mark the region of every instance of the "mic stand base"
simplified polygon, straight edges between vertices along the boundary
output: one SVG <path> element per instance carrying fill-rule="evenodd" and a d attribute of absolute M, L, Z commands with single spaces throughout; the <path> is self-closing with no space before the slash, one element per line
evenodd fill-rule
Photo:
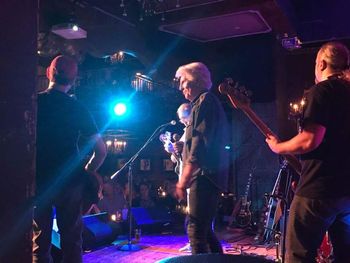
<path fill-rule="evenodd" d="M 133 221 L 133 217 L 131 212 L 133 195 L 132 196 L 133 177 L 132 168 L 132 164 L 133 162 L 136 158 L 129 164 L 128 179 L 128 188 L 129 192 L 128 201 L 128 221 L 129 225 L 128 242 L 127 244 L 123 245 L 120 247 L 119 248 L 120 251 L 138 251 L 142 249 L 142 247 L 138 245 L 132 243 L 132 239 Z"/>

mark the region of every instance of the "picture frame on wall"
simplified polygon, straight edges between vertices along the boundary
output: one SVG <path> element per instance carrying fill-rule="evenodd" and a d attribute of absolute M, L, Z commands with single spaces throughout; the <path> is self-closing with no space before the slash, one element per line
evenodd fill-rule
<path fill-rule="evenodd" d="M 150 159 L 140 159 L 140 170 L 143 171 L 149 171 L 151 170 L 151 166 Z"/>

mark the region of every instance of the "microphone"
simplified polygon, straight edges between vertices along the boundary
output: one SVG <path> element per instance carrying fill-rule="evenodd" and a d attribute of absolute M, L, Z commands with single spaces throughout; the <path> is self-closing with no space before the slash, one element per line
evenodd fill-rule
<path fill-rule="evenodd" d="M 160 128 L 172 125 L 172 126 L 176 125 L 176 121 L 175 120 L 171 120 L 170 122 L 160 125 L 159 128 Z"/>

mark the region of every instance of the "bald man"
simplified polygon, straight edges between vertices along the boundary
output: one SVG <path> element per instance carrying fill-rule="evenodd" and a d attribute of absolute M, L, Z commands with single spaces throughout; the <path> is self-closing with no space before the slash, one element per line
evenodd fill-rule
<path fill-rule="evenodd" d="M 315 85 L 308 90 L 305 95 L 306 104 L 304 112 L 303 129 L 300 133 L 288 141 L 280 142 L 272 134 L 266 141 L 273 152 L 280 154 L 301 154 L 302 172 L 298 186 L 290 208 L 287 231 L 286 244 L 286 262 L 294 263 L 301 262 L 315 262 L 317 251 L 327 230 L 333 245 L 335 262 L 350 262 L 350 171 L 348 166 L 350 162 L 350 83 L 344 74 L 349 66 L 349 51 L 346 46 L 338 42 L 331 42 L 323 45 L 318 52 L 315 62 Z"/>
<path fill-rule="evenodd" d="M 48 89 L 38 95 L 37 136 L 37 156 L 36 167 L 37 171 L 33 234 L 33 262 L 53 262 L 50 254 L 51 246 L 51 236 L 53 221 L 53 211 L 55 207 L 57 223 L 60 233 L 60 241 L 63 257 L 63 262 L 82 263 L 82 193 L 87 174 L 81 172 L 85 169 L 88 174 L 97 178 L 97 170 L 103 162 L 106 155 L 106 149 L 103 141 L 98 133 L 98 130 L 92 117 L 86 109 L 77 101 L 67 94 L 74 82 L 78 73 L 77 63 L 71 58 L 66 56 L 56 56 L 47 69 L 47 76 L 49 80 Z M 79 152 L 77 143 L 80 136 L 86 137 L 89 142 L 87 148 Z M 93 152 L 91 159 L 84 164 L 84 157 L 88 152 Z"/>

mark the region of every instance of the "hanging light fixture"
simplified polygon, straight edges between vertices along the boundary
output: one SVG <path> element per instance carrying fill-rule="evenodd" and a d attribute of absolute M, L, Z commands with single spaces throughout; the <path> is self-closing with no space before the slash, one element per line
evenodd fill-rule
<path fill-rule="evenodd" d="M 168 10 L 169 0 L 137 0 L 136 4 L 138 5 L 139 15 L 138 21 L 143 22 L 146 17 L 150 17 L 156 15 L 161 14 L 161 18 L 160 19 L 161 21 L 165 21 L 165 14 Z M 127 6 L 131 8 L 131 3 L 133 3 L 129 0 L 120 0 L 120 4 L 119 5 L 120 7 L 123 11 L 122 15 L 124 16 L 128 16 Z M 176 0 L 175 8 L 179 8 L 181 7 L 180 0 Z"/>

